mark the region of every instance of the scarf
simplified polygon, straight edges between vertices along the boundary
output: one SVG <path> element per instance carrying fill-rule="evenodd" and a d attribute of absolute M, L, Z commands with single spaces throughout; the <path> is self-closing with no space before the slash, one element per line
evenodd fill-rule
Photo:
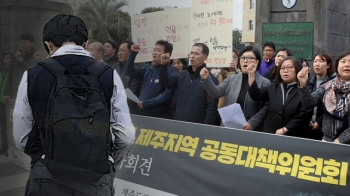
<path fill-rule="evenodd" d="M 74 55 L 87 56 L 92 58 L 92 57 L 91 53 L 85 50 L 82 46 L 76 45 L 63 45 L 54 52 L 55 53 L 51 55 L 51 57 L 67 55 Z"/>
<path fill-rule="evenodd" d="M 333 132 L 335 133 L 342 128 L 343 124 L 343 120 L 336 120 L 339 119 L 343 119 L 343 117 L 347 114 L 350 103 L 350 82 L 345 82 L 340 79 L 338 75 L 337 77 L 336 77 L 325 84 L 325 92 L 323 100 L 323 102 L 327 111 L 332 115 L 336 117 L 335 119 L 334 117 L 335 122 L 333 124 Z M 336 96 L 336 92 L 342 95 L 341 99 L 337 101 Z"/>

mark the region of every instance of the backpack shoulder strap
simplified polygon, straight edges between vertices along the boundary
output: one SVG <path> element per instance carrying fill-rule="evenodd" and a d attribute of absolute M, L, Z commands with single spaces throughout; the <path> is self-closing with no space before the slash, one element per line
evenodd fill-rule
<path fill-rule="evenodd" d="M 101 76 L 106 70 L 110 68 L 110 66 L 104 63 L 101 63 L 96 61 L 96 62 L 87 67 L 87 69 L 89 73 L 89 75 L 93 76 L 97 78 Z"/>
<path fill-rule="evenodd" d="M 64 73 L 66 69 L 60 62 L 53 58 L 49 58 L 39 63 L 39 65 L 40 65 L 44 67 L 48 70 L 57 78 L 60 76 L 64 75 Z"/>

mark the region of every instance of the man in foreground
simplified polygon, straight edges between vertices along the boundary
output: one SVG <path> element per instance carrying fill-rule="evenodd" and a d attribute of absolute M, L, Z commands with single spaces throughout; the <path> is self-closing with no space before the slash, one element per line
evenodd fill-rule
<path fill-rule="evenodd" d="M 61 14 L 54 17 L 45 25 L 43 32 L 43 38 L 45 46 L 51 57 L 25 72 L 20 83 L 14 110 L 13 123 L 13 132 L 16 146 L 32 157 L 32 165 L 26 190 L 26 196 L 38 196 L 49 195 L 70 196 L 77 195 L 110 196 L 114 195 L 113 183 L 115 171 L 114 166 L 120 162 L 129 151 L 134 141 L 134 128 L 130 118 L 123 85 L 116 71 L 106 64 L 98 62 L 92 58 L 91 54 L 84 49 L 87 45 L 88 32 L 84 22 L 79 18 L 74 16 Z"/>

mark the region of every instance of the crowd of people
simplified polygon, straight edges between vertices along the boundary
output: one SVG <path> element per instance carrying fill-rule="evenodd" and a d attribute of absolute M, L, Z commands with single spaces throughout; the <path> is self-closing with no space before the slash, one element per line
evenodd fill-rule
<path fill-rule="evenodd" d="M 251 46 L 246 46 L 240 51 L 232 50 L 232 60 L 229 68 L 213 69 L 207 68 L 205 62 L 209 55 L 209 49 L 205 44 L 197 43 L 193 45 L 187 59 L 171 59 L 172 45 L 165 41 L 161 40 L 156 42 L 152 57 L 152 62 L 135 65 L 135 59 L 141 47 L 134 45 L 130 47 L 130 53 L 126 63 L 126 76 L 140 79 L 141 90 L 138 95 L 140 100 L 138 114 L 152 117 L 172 119 L 195 123 L 224 126 L 217 109 L 236 103 L 240 105 L 247 122 L 240 129 L 263 132 L 273 134 L 290 136 L 346 144 L 350 144 L 349 114 L 348 116 L 349 101 L 348 96 L 350 81 L 346 76 L 350 73 L 350 64 L 347 60 L 350 56 L 350 52 L 345 52 L 334 61 L 332 55 L 326 52 L 322 52 L 315 55 L 313 61 L 313 72 L 309 66 L 307 60 L 293 56 L 292 52 L 287 48 L 276 49 L 274 43 L 268 42 L 263 45 L 263 54 L 261 55 L 258 49 Z"/>
<path fill-rule="evenodd" d="M 48 21 L 43 30 L 43 44 L 49 56 L 44 57 L 43 52 L 34 50 L 35 37 L 30 34 L 22 34 L 19 39 L 19 49 L 13 53 L 4 52 L 0 74 L 0 115 L 1 131 L 6 131 L 5 107 L 9 100 L 16 100 L 13 112 L 13 135 L 16 147 L 31 156 L 31 169 L 26 189 L 26 195 L 74 195 L 78 194 L 105 195 L 114 195 L 114 186 L 115 168 L 127 155 L 135 140 L 135 130 L 129 113 L 145 116 L 218 126 L 224 126 L 217 109 L 238 103 L 247 122 L 236 129 L 311 139 L 342 144 L 350 144 L 349 112 L 350 102 L 350 51 L 342 52 L 334 61 L 332 55 L 324 51 L 314 56 L 312 74 L 307 61 L 294 56 L 288 48 L 276 49 L 274 43 L 268 42 L 263 45 L 263 54 L 256 48 L 248 45 L 239 51 L 232 51 L 232 60 L 228 67 L 219 70 L 209 69 L 205 63 L 210 53 L 208 46 L 203 43 L 195 43 L 191 48 L 186 59 L 171 59 L 173 45 L 166 40 L 159 40 L 155 43 L 150 62 L 137 63 L 135 59 L 142 48 L 130 41 L 119 43 L 109 40 L 104 42 L 88 41 L 88 31 L 84 22 L 79 17 L 61 14 Z M 126 98 L 126 87 L 141 100 L 136 103 Z"/>
<path fill-rule="evenodd" d="M 347 53 L 339 56 L 335 62 L 331 54 L 324 52 L 314 55 L 312 75 L 307 60 L 295 57 L 288 48 L 281 48 L 276 50 L 274 43 L 270 42 L 264 43 L 261 55 L 258 49 L 248 45 L 241 50 L 232 50 L 232 59 L 228 68 L 214 69 L 209 69 L 205 63 L 210 53 L 209 49 L 205 44 L 199 43 L 194 44 L 187 58 L 171 59 L 173 47 L 171 43 L 161 40 L 155 43 L 151 62 L 135 63 L 135 58 L 140 50 L 139 46 L 130 41 L 125 41 L 119 44 L 112 40 L 108 40 L 103 43 L 97 42 L 90 42 L 86 48 L 96 61 L 106 63 L 116 70 L 122 80 L 124 88 L 128 88 L 139 98 L 140 102 L 136 103 L 128 99 L 130 113 L 134 114 L 189 122 L 223 126 L 218 109 L 235 103 L 240 104 L 247 123 L 240 128 L 245 130 L 258 131 L 274 134 L 286 135 L 318 140 L 346 143 L 350 143 L 350 129 L 348 129 L 348 110 L 347 88 L 349 84 L 344 76 L 348 72 Z M 5 105 L 9 99 L 15 99 L 19 81 L 24 71 L 32 67 L 39 61 L 44 59 L 41 52 L 35 52 L 33 46 L 35 40 L 31 34 L 21 34 L 19 41 L 19 49 L 13 54 L 8 52 L 3 55 L 0 73 L 0 93 L 1 127 L 6 127 L 5 112 Z M 300 84 L 299 77 L 308 70 L 305 84 Z M 333 99 L 329 100 L 328 91 L 334 91 Z M 313 95 L 307 95 L 305 88 Z M 312 100 L 315 95 L 317 100 Z M 330 109 L 329 104 L 333 105 Z"/>

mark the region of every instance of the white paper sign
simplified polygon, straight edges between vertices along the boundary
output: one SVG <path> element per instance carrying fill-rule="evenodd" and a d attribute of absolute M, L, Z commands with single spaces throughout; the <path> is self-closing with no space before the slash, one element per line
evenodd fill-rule
<path fill-rule="evenodd" d="M 128 88 L 124 90 L 126 91 L 125 92 L 127 96 L 127 98 L 128 98 L 133 101 L 137 103 L 140 103 L 141 102 L 135 94 Z"/>
<path fill-rule="evenodd" d="M 206 63 L 208 67 L 228 67 L 232 59 L 232 39 L 233 17 L 232 19 L 233 11 L 233 0 L 192 0 L 191 25 L 191 44 L 199 42 L 207 45 L 209 49 L 209 55 Z"/>
<path fill-rule="evenodd" d="M 223 123 L 225 127 L 240 129 L 242 129 L 245 124 L 246 124 L 246 120 L 240 105 L 236 103 L 235 103 L 228 106 L 218 109 L 220 115 Z"/>

